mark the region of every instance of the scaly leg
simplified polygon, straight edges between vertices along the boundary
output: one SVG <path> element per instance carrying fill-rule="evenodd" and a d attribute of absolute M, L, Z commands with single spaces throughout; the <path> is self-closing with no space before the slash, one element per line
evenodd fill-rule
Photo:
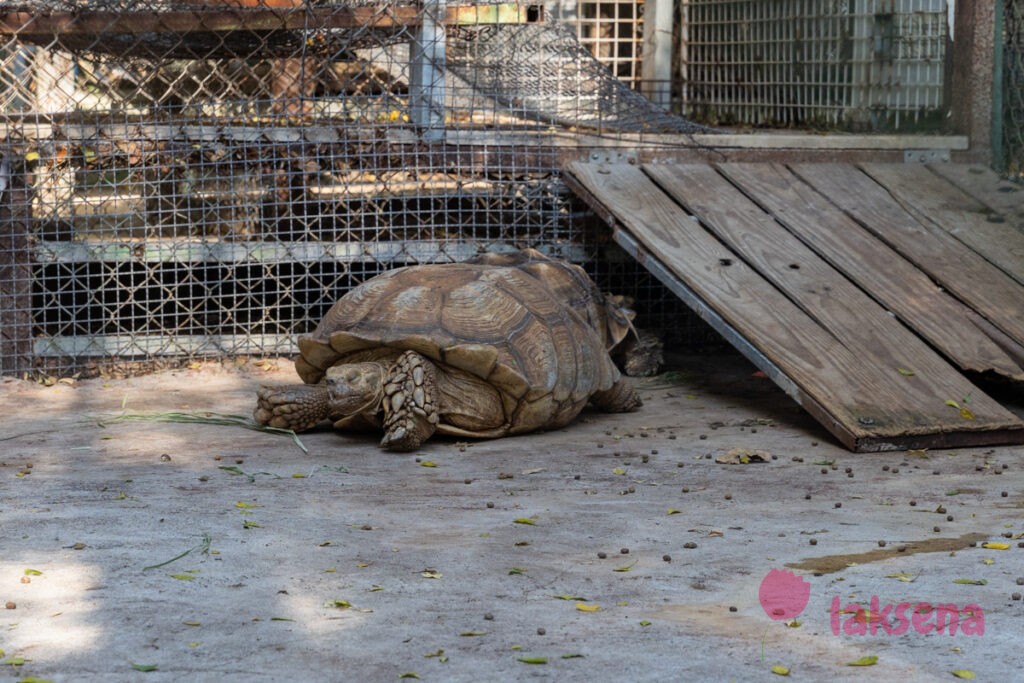
<path fill-rule="evenodd" d="M 397 360 L 390 372 L 384 387 L 384 426 L 385 434 L 380 444 L 382 448 L 398 451 L 409 451 L 417 448 L 435 432 L 438 422 L 438 413 L 436 383 L 437 368 L 421 355 L 412 351 L 406 351 Z"/>

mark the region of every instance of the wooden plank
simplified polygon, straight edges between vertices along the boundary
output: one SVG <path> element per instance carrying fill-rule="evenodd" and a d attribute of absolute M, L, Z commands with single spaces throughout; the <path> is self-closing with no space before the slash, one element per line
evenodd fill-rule
<path fill-rule="evenodd" d="M 671 273 L 726 324 L 743 335 L 760 358 L 779 368 L 792 383 L 793 396 L 845 445 L 856 450 L 888 450 L 953 442 L 967 437 L 986 442 L 1024 439 L 1024 425 L 1018 420 L 949 420 L 957 416 L 954 410 L 910 390 L 910 385 L 901 375 L 887 376 L 865 364 L 858 354 L 848 348 L 700 226 L 670 198 L 663 194 L 640 168 L 626 164 L 603 165 L 574 162 L 566 170 L 588 191 L 592 201 L 599 202 L 653 255 L 670 269 Z"/>
<path fill-rule="evenodd" d="M 1017 342 L 1024 343 L 1024 321 L 1021 304 L 1024 299 L 1024 290 L 1011 278 L 944 230 L 918 222 L 888 191 L 865 174 L 850 166 L 837 164 L 795 164 L 790 167 L 803 180 L 845 211 L 862 225 L 928 274 L 942 287 L 956 296 Z"/>
<path fill-rule="evenodd" d="M 977 314 L 936 285 L 929 276 L 856 222 L 780 164 L 729 163 L 717 166 L 724 175 L 741 187 L 748 196 L 835 268 L 873 297 L 964 370 L 980 373 L 991 372 L 1018 381 L 1024 381 L 1024 370 L 1017 361 L 974 324 Z"/>
<path fill-rule="evenodd" d="M 951 234 L 1022 284 L 1024 284 L 1024 230 L 1007 222 L 1004 216 L 997 214 L 921 165 L 883 164 L 863 164 L 864 171 L 882 185 L 920 221 L 927 221 Z"/>
<path fill-rule="evenodd" d="M 929 170 L 939 175 L 1005 218 L 1020 229 L 1024 229 L 1024 186 L 1003 178 L 986 166 L 961 164 L 928 164 Z"/>
<path fill-rule="evenodd" d="M 891 395 L 897 406 L 906 405 L 906 393 L 922 398 L 919 410 L 926 411 L 931 407 L 937 425 L 950 425 L 955 428 L 962 418 L 949 410 L 946 401 L 971 397 L 971 408 L 977 418 L 995 425 L 1016 419 L 998 403 L 983 393 L 856 285 L 850 281 L 732 185 L 712 167 L 705 165 L 663 165 L 644 165 L 643 170 L 663 189 L 685 208 L 695 214 L 707 228 L 846 347 L 855 350 L 861 362 L 896 380 L 900 391 Z M 890 394 L 879 393 L 879 399 Z"/>

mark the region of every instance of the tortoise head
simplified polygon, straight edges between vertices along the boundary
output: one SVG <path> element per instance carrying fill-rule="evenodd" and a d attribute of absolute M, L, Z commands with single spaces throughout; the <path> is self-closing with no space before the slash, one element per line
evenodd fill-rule
<path fill-rule="evenodd" d="M 385 365 L 373 362 L 336 365 L 328 369 L 323 380 L 317 384 L 290 385 L 281 387 L 264 386 L 259 389 L 257 406 L 254 412 L 254 419 L 259 423 L 279 428 L 300 431 L 311 429 L 326 419 L 336 422 L 346 417 L 360 413 L 375 413 L 379 409 L 384 392 Z"/>
<path fill-rule="evenodd" d="M 328 369 L 322 382 L 326 390 L 327 417 L 334 422 L 359 413 L 373 414 L 379 410 L 384 394 L 384 385 L 388 370 L 386 366 L 377 362 L 363 362 L 336 365 Z"/>

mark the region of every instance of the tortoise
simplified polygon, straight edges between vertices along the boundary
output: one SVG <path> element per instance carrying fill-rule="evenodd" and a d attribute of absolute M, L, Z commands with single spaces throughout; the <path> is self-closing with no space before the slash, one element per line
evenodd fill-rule
<path fill-rule="evenodd" d="M 568 425 L 588 403 L 608 412 L 630 412 L 641 407 L 641 399 L 628 379 L 622 376 L 608 352 L 631 331 L 631 313 L 618 297 L 604 296 L 580 267 L 528 250 L 511 254 L 486 254 L 464 262 L 411 266 L 387 271 L 352 289 L 332 306 L 312 333 L 299 338 L 295 367 L 304 384 L 260 387 L 254 417 L 258 423 L 302 432 L 329 418 L 341 430 L 384 429 L 380 447 L 401 452 L 416 449 L 434 433 L 468 438 L 494 438 Z"/>

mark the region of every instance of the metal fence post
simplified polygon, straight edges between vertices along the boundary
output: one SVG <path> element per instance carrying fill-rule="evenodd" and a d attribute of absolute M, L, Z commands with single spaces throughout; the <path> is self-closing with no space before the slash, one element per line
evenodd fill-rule
<path fill-rule="evenodd" d="M 417 29 L 410 53 L 409 102 L 411 122 L 420 129 L 422 140 L 433 142 L 443 138 L 444 126 L 446 38 L 445 32 L 446 0 L 425 0 L 423 4 L 422 21 Z"/>

